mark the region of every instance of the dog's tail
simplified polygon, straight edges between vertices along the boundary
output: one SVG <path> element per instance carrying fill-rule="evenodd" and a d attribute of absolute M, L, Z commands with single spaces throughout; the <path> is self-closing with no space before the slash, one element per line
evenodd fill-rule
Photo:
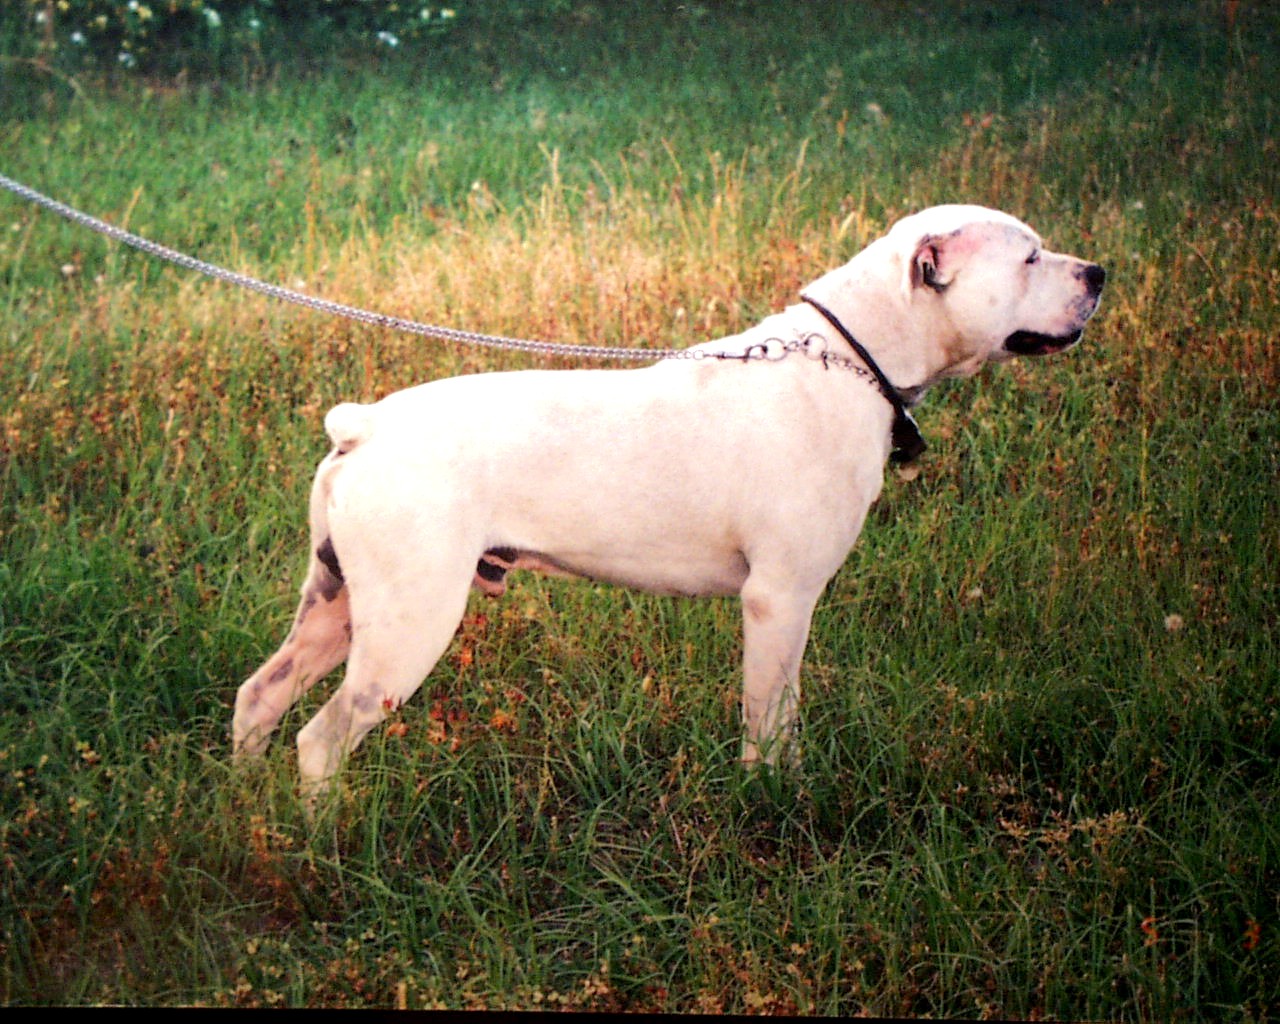
<path fill-rule="evenodd" d="M 325 429 L 339 455 L 345 454 L 368 440 L 373 434 L 373 418 L 371 406 L 354 403 L 343 403 L 334 407 L 327 415 L 324 422 Z"/>

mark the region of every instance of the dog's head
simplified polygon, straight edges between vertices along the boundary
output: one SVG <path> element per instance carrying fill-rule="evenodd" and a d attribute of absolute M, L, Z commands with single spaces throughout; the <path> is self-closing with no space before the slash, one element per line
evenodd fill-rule
<path fill-rule="evenodd" d="M 900 262 L 902 296 L 916 317 L 933 324 L 934 341 L 944 346 L 945 365 L 934 368 L 938 376 L 968 376 L 988 361 L 1061 352 L 1079 342 L 1086 322 L 1097 308 L 1106 274 L 1101 265 L 1047 250 L 1036 233 L 1011 215 L 977 206 L 950 205 L 929 208 L 895 223 L 886 239 Z"/>

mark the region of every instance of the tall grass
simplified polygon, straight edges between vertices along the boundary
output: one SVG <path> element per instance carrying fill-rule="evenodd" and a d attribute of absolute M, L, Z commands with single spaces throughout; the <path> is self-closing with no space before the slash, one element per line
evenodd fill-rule
<path fill-rule="evenodd" d="M 304 561 L 305 497 L 328 405 L 448 374 L 528 364 L 322 319 L 174 271 L 9 201 L 0 210 L 0 800 L 0 996 L 8 1003 L 427 1006 L 1261 1020 L 1274 1018 L 1280 973 L 1277 609 L 1277 328 L 1276 17 L 1248 4 L 1228 31 L 1211 4 L 908 8 L 887 1 L 793 19 L 738 4 L 623 25 L 607 16 L 468 61 L 375 60 L 247 72 L 238 83 L 188 79 L 71 88 L 4 64 L 3 171 L 178 248 L 341 300 L 470 328 L 574 342 L 681 345 L 748 325 L 915 207 L 954 199 L 990 203 L 1027 218 L 1058 248 L 1096 257 L 1111 271 L 1103 308 L 1080 349 L 1056 361 L 1012 365 L 931 394 L 920 416 L 933 445 L 918 478 L 891 477 L 860 542 L 819 607 L 805 665 L 804 768 L 756 777 L 736 767 L 739 615 L 734 601 L 684 602 L 538 577 L 517 580 L 501 603 L 476 598 L 453 647 L 418 695 L 350 760 L 335 813 L 311 827 L 297 805 L 290 739 L 324 695 L 303 701 L 260 766 L 231 765 L 226 730 L 235 686 L 281 638 Z"/>

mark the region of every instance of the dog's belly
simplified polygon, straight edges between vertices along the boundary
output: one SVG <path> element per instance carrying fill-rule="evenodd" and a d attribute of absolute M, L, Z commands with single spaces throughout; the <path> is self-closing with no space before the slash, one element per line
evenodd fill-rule
<path fill-rule="evenodd" d="M 606 558 L 583 553 L 558 557 L 506 547 L 488 549 L 478 562 L 473 585 L 492 597 L 505 593 L 507 571 L 524 569 L 549 574 L 583 578 L 673 596 L 725 596 L 737 594 L 746 578 L 748 567 L 742 552 L 712 553 L 682 553 L 677 559 L 655 560 L 651 551 L 643 556 L 615 554 Z"/>

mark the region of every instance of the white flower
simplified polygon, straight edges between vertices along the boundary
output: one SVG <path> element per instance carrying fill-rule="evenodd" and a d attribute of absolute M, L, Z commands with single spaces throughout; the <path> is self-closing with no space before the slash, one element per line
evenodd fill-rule
<path fill-rule="evenodd" d="M 69 38 L 72 43 L 78 45 L 84 45 L 86 41 L 84 34 L 78 30 L 73 32 L 72 32 Z"/>
<path fill-rule="evenodd" d="M 399 39 L 392 33 L 385 31 L 381 31 L 377 33 L 377 39 L 386 45 L 394 48 L 399 45 Z"/>
<path fill-rule="evenodd" d="M 456 11 L 451 8 L 443 8 L 441 11 L 441 18 L 445 20 L 456 18 Z"/>
<path fill-rule="evenodd" d="M 221 26 L 221 17 L 218 11 L 211 7 L 205 7 L 203 11 L 207 26 L 211 28 L 217 28 Z"/>
<path fill-rule="evenodd" d="M 118 55 L 117 59 L 119 64 L 126 68 L 131 68 L 135 67 L 137 62 L 136 58 L 133 54 L 126 51 L 121 51 Z"/>

